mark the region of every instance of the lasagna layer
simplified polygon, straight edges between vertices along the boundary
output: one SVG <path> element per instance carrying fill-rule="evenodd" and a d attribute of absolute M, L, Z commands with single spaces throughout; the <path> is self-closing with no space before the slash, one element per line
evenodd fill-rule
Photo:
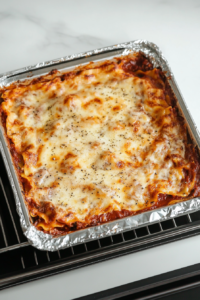
<path fill-rule="evenodd" d="M 79 229 L 100 224 L 106 222 L 189 199 L 200 195 L 199 156 L 197 150 L 191 141 L 183 118 L 179 115 L 175 98 L 168 83 L 167 79 L 161 69 L 153 67 L 147 58 L 141 53 L 134 53 L 107 61 L 80 66 L 71 71 L 61 72 L 54 70 L 45 76 L 14 83 L 0 90 L 1 100 L 1 122 L 4 127 L 5 132 L 24 195 L 24 199 L 29 212 L 31 221 L 38 229 L 56 236 Z"/>

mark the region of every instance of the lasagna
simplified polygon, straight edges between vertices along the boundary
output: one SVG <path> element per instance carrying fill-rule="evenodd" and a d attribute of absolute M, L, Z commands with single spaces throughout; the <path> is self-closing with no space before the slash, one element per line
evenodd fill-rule
<path fill-rule="evenodd" d="M 177 102 L 164 73 L 160 68 L 154 68 L 149 59 L 139 52 L 101 62 L 92 62 L 64 72 L 53 70 L 45 76 L 12 83 L 0 90 L 0 103 L 1 121 L 22 190 L 31 221 L 38 230 L 57 236 L 125 217 L 193 198 L 200 195 L 200 160 L 198 152 L 191 140 L 185 123 L 178 111 Z"/>

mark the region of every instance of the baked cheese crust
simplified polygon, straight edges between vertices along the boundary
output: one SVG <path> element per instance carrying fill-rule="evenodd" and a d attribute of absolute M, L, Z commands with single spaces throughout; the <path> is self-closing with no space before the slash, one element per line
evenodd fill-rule
<path fill-rule="evenodd" d="M 178 112 L 175 99 L 164 73 L 159 69 L 154 67 L 141 52 L 98 63 L 90 63 L 67 72 L 52 71 L 47 75 L 38 78 L 15 83 L 1 90 L 1 103 L 2 121 L 23 190 L 25 202 L 27 206 L 33 223 L 38 229 L 56 236 L 79 229 L 103 223 L 112 220 L 188 199 L 199 195 L 199 156 L 187 133 L 187 129 L 183 119 Z"/>

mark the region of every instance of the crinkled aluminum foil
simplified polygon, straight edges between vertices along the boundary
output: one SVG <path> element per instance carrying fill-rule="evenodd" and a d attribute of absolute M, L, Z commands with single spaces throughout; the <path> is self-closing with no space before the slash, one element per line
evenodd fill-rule
<path fill-rule="evenodd" d="M 41 250 L 55 251 L 78 244 L 107 236 L 156 222 L 165 220 L 200 209 L 200 198 L 197 198 L 165 207 L 139 214 L 134 216 L 121 219 L 97 226 L 77 231 L 58 238 L 54 238 L 50 235 L 37 230 L 30 222 L 27 209 L 25 205 L 9 151 L 4 138 L 3 130 L 0 126 L 0 148 L 13 191 L 22 229 L 30 244 L 35 247 Z M 128 42 L 83 53 L 75 54 L 54 60 L 44 62 L 31 66 L 6 73 L 0 75 L 0 86 L 5 86 L 17 80 L 23 80 L 32 76 L 38 76 L 47 73 L 54 68 L 63 70 L 69 66 L 74 66 L 80 64 L 80 58 L 82 58 L 81 63 L 85 63 L 89 61 L 95 61 L 103 58 L 107 59 L 113 56 L 126 55 L 132 52 L 136 52 L 141 51 L 148 56 L 155 67 L 161 67 L 169 77 L 169 81 L 174 92 L 178 100 L 180 110 L 186 121 L 191 135 L 196 145 L 200 148 L 200 137 L 197 127 L 192 118 L 179 91 L 173 75 L 167 61 L 158 47 L 154 44 L 144 40 L 135 40 L 137 41 Z"/>

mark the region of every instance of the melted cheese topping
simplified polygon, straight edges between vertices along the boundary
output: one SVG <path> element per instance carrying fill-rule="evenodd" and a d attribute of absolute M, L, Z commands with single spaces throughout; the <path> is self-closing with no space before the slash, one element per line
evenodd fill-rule
<path fill-rule="evenodd" d="M 169 104 L 162 85 L 155 85 L 154 82 L 160 79 L 156 68 L 142 73 L 146 76 L 138 76 L 137 72 L 133 73 L 128 72 L 122 67 L 127 60 L 135 61 L 134 55 L 123 57 L 122 62 L 115 60 L 97 64 L 91 63 L 86 66 L 71 72 L 65 73 L 54 72 L 38 81 L 28 81 L 4 92 L 2 96 L 4 100 L 2 107 L 7 116 L 6 124 L 7 134 L 14 144 L 17 152 L 22 154 L 24 164 L 21 168 L 21 176 L 29 183 L 30 187 L 26 192 L 26 202 L 33 201 L 37 205 L 30 208 L 32 216 L 40 215 L 48 225 L 48 213 L 39 208 L 45 203 L 50 203 L 56 212 L 55 223 L 57 227 L 77 221 L 85 223 L 90 217 L 114 211 L 128 210 L 133 212 L 150 207 L 155 204 L 159 193 L 187 197 L 195 183 L 185 185 L 183 168 L 189 168 L 189 163 L 185 157 L 185 140 L 186 130 L 179 123 L 175 111 Z M 47 230 L 47 225 L 40 225 Z"/>

